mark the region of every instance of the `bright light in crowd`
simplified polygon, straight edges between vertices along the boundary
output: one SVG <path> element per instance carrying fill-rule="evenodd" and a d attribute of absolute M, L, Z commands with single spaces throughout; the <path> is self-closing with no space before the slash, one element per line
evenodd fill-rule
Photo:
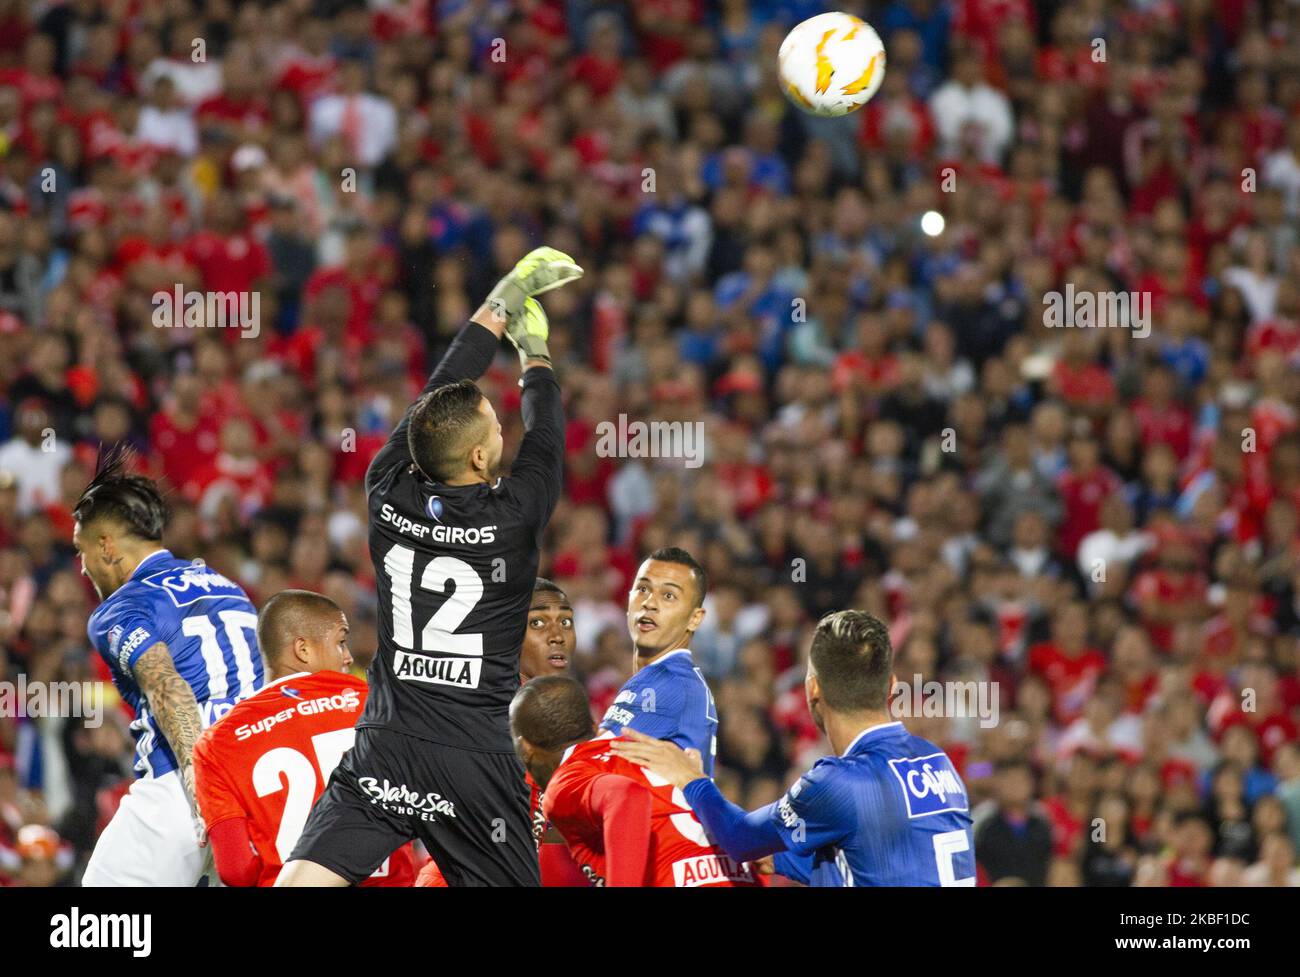
<path fill-rule="evenodd" d="M 945 227 L 945 219 L 938 211 L 931 210 L 924 213 L 921 219 L 920 225 L 923 232 L 927 235 L 932 237 L 936 237 L 942 233 Z"/>

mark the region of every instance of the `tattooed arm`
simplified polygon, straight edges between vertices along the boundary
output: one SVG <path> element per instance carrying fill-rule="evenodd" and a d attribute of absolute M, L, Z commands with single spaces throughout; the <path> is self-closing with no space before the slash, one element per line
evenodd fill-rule
<path fill-rule="evenodd" d="M 150 707 L 176 759 L 185 789 L 197 819 L 199 814 L 194 783 L 193 748 L 203 729 L 199 706 L 190 685 L 179 675 L 166 643 L 158 642 L 148 649 L 137 661 L 134 667 L 134 676 Z"/>

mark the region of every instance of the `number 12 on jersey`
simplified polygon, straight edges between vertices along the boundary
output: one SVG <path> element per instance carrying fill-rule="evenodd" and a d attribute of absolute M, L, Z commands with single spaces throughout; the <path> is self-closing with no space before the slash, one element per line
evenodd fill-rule
<path fill-rule="evenodd" d="M 384 557 L 384 566 L 391 582 L 393 634 L 396 643 L 400 648 L 429 652 L 445 652 L 463 655 L 482 656 L 482 636 L 475 634 L 454 634 L 481 598 L 484 590 L 483 582 L 473 568 L 462 560 L 446 556 L 435 557 L 426 565 L 420 579 L 420 589 L 434 593 L 447 594 L 449 585 L 454 584 L 454 589 L 424 626 L 419 647 L 414 644 L 412 592 L 415 552 L 407 547 L 395 544 Z"/>
<path fill-rule="evenodd" d="M 483 654 L 482 634 L 461 634 L 455 633 L 482 598 L 484 585 L 477 572 L 467 562 L 448 556 L 437 556 L 427 564 L 420 575 L 419 586 L 421 592 L 446 595 L 445 599 L 424 625 L 416 643 L 414 611 L 415 550 L 399 544 L 392 547 L 385 555 L 383 565 L 390 582 L 393 638 L 398 649 L 423 653 L 442 653 L 481 659 Z M 403 655 L 395 654 L 394 671 L 397 678 L 409 681 L 477 687 L 481 661 L 467 662 L 463 659 L 445 659 Z"/>

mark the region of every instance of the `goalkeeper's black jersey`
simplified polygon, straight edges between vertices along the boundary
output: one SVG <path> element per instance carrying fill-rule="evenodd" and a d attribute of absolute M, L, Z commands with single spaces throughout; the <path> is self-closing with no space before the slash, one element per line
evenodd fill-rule
<path fill-rule="evenodd" d="M 538 564 L 541 533 L 559 498 L 563 464 L 563 416 L 558 385 L 550 369 L 533 368 L 523 378 L 522 411 L 526 432 L 509 474 L 494 485 L 450 486 L 427 480 L 413 464 L 406 441 L 409 412 L 371 464 L 367 474 L 370 550 L 376 573 L 379 610 L 378 651 L 369 669 L 370 694 L 358 727 L 386 727 L 437 743 L 483 751 L 512 752 L 507 709 L 518 686 L 519 655 Z M 484 327 L 471 323 L 465 327 L 425 387 L 425 392 L 466 377 L 477 379 L 488 366 L 500 343 Z"/>

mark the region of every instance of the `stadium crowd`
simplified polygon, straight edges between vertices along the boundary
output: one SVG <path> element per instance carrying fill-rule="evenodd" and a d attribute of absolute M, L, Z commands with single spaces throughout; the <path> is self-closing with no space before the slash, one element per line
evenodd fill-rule
<path fill-rule="evenodd" d="M 899 680 L 997 683 L 997 716 L 907 715 L 908 728 L 949 751 L 973 795 L 981 882 L 1075 885 L 1300 885 L 1300 9 L 1284 0 L 918 0 L 830 5 L 865 16 L 882 34 L 890 56 L 883 89 L 861 113 L 831 121 L 800 114 L 777 84 L 777 50 L 788 27 L 824 8 L 806 0 L 442 0 L 68 0 L 0 2 L 0 681 L 102 681 L 107 674 L 85 637 L 94 595 L 72 558 L 70 504 L 92 476 L 98 447 L 128 440 L 170 493 L 169 547 L 236 578 L 258 603 L 287 586 L 326 592 L 348 612 L 359 667 L 374 653 L 375 606 L 362 479 L 368 462 L 485 291 L 530 247 L 544 242 L 576 256 L 587 276 L 545 300 L 568 417 L 566 486 L 544 545 L 542 570 L 575 599 L 579 672 L 601 714 L 632 666 L 624 610 L 631 574 L 643 554 L 672 543 L 697 555 L 714 580 L 693 652 L 718 698 L 718 785 L 747 809 L 773 800 L 824 748 L 803 703 L 803 654 L 819 615 L 853 605 L 890 621 Z M 10 885 L 72 882 L 130 776 L 128 718 L 105 685 L 103 724 L 0 716 L 0 880 Z M 597 452 L 601 425 L 621 418 L 702 425 L 704 464 Z M 158 328 L 151 296 L 176 289 L 258 294 L 256 328 Z M 1044 298 L 1066 288 L 1141 294 L 1150 328 L 1048 328 Z M 503 354 L 485 381 L 513 448 L 520 438 L 516 357 Z M 920 229 L 927 210 L 946 219 L 937 235 Z"/>

